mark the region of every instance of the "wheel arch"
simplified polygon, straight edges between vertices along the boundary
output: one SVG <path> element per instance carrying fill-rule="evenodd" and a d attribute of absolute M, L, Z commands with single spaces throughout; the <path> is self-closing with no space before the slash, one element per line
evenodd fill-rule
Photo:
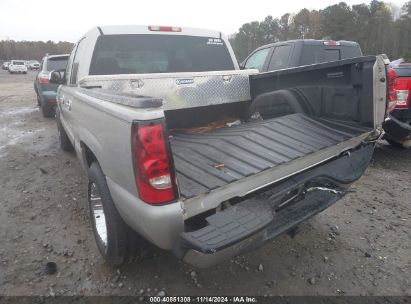
<path fill-rule="evenodd" d="M 91 164 L 94 162 L 96 162 L 101 166 L 100 162 L 99 162 L 97 157 L 93 151 L 84 141 L 80 141 L 80 145 L 82 154 L 82 160 L 85 168 L 90 168 Z"/>

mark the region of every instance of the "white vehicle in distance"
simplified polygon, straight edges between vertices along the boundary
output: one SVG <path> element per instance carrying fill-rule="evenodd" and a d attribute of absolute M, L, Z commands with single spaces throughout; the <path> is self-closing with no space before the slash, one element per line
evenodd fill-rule
<path fill-rule="evenodd" d="M 8 61 L 4 62 L 3 61 L 2 68 L 4 70 L 8 70 L 8 65 L 9 67 L 10 62 L 6 62 Z"/>
<path fill-rule="evenodd" d="M 27 74 L 27 68 L 24 60 L 12 60 L 9 65 L 8 68 L 8 70 L 10 74 L 17 73 L 22 73 Z"/>
<path fill-rule="evenodd" d="M 36 60 L 31 60 L 29 61 L 28 62 L 28 69 L 31 70 L 40 70 L 40 63 Z"/>

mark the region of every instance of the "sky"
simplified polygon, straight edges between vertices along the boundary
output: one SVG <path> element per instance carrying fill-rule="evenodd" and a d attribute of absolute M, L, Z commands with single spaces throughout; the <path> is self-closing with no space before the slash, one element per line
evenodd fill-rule
<path fill-rule="evenodd" d="M 341 0 L 313 0 L 309 1 L 291 0 L 287 1 L 263 0 L 241 1 L 219 0 L 116 0 L 107 1 L 101 0 L 68 0 L 64 1 L 48 0 L 0 0 L 0 40 L 8 39 L 19 40 L 67 41 L 75 42 L 91 28 L 98 25 L 123 25 L 127 24 L 184 26 L 217 30 L 229 35 L 238 31 L 242 24 L 253 21 L 262 21 L 268 14 L 278 18 L 285 13 L 297 13 L 301 8 L 316 9 L 321 9 L 327 6 L 341 2 Z M 396 7 L 401 7 L 405 0 L 390 0 Z M 345 0 L 348 5 L 364 3 L 360 0 Z M 371 1 L 367 0 L 367 4 Z"/>

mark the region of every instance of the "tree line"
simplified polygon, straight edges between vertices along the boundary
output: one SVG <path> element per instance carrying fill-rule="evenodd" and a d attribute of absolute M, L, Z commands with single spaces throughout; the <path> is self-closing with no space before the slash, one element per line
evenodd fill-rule
<path fill-rule="evenodd" d="M 61 41 L 56 43 L 57 42 L 49 41 L 45 42 L 41 41 L 22 41 L 6 40 L 2 40 L 0 43 L 0 60 L 22 59 L 23 60 L 41 60 L 47 53 L 51 55 L 58 54 L 65 54 L 70 53 L 74 45 L 73 43 Z"/>
<path fill-rule="evenodd" d="M 402 7 L 398 8 L 391 4 L 374 0 L 369 4 L 347 5 L 344 1 L 320 10 L 309 10 L 305 8 L 294 14 L 287 13 L 279 18 L 275 18 L 269 15 L 262 21 L 256 21 L 248 23 L 242 25 L 238 32 L 229 38 L 238 59 L 240 62 L 254 49 L 265 44 L 292 39 L 313 39 L 346 40 L 355 41 L 359 43 L 364 54 L 373 55 L 385 53 L 391 60 L 402 57 L 411 62 L 411 1 L 406 2 Z"/>
<path fill-rule="evenodd" d="M 350 6 L 343 2 L 318 10 L 301 9 L 298 13 L 294 14 L 287 13 L 279 18 L 275 18 L 269 15 L 262 21 L 256 21 L 248 23 L 242 25 L 238 32 L 232 35 L 230 40 L 238 60 L 242 61 L 252 50 L 262 45 L 274 42 L 295 39 L 316 39 L 349 40 L 358 42 L 364 54 L 369 55 L 385 53 L 391 59 L 402 57 L 411 63 L 411 1 L 407 2 L 399 9 L 391 4 L 380 1 L 374 0 L 367 4 L 359 4 Z M 39 60 L 46 54 L 59 54 L 70 53 L 73 47 L 73 43 L 61 41 L 57 43 L 50 41 L 24 41 L 2 40 L 0 44 L 0 60 L 21 59 L 35 59 Z"/>

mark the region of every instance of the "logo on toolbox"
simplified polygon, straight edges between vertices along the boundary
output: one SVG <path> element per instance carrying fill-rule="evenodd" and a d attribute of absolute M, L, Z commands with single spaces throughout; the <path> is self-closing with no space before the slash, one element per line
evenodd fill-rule
<path fill-rule="evenodd" d="M 176 81 L 175 81 L 177 85 L 189 85 L 194 83 L 194 79 L 192 78 L 184 78 L 182 79 L 176 79 Z"/>

